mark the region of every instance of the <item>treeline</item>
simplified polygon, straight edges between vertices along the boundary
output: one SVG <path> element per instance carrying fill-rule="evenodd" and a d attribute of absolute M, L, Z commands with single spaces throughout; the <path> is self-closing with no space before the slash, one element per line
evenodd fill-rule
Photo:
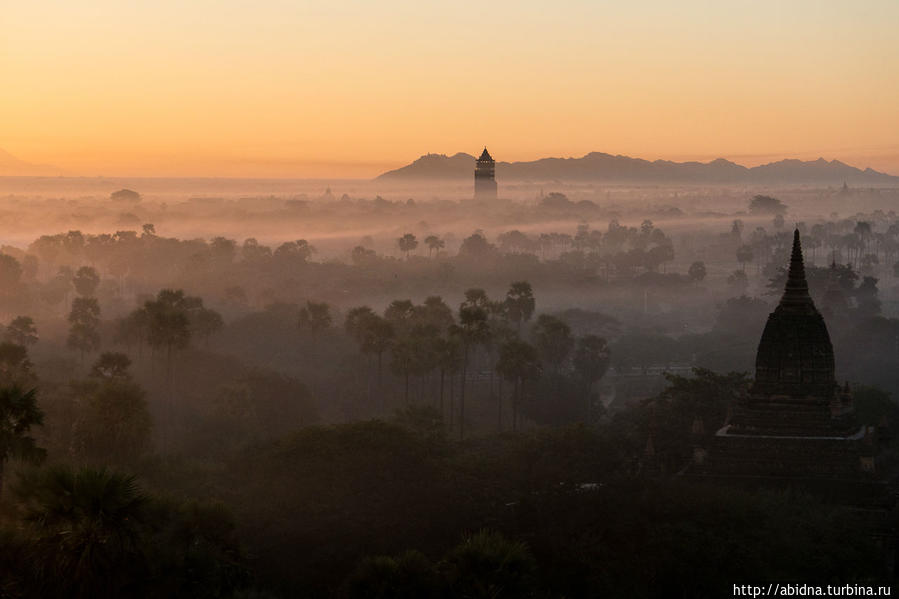
<path fill-rule="evenodd" d="M 275 440 L 244 445 L 238 453 L 198 468 L 195 458 L 131 462 L 142 480 L 100 468 L 65 465 L 57 459 L 39 469 L 21 470 L 0 496 L 0 578 L 5 595 L 13 597 L 458 597 L 593 597 L 597 595 L 665 598 L 673 592 L 698 597 L 717 597 L 750 572 L 757 580 L 812 579 L 844 583 L 886 579 L 882 554 L 854 511 L 823 504 L 799 491 L 756 492 L 690 483 L 648 472 L 649 460 L 661 460 L 662 472 L 682 462 L 694 440 L 684 425 L 698 415 L 713 418 L 746 383 L 744 376 L 697 372 L 694 378 L 673 378 L 665 395 L 605 422 L 455 440 L 418 405 L 402 409 L 392 420 L 300 428 Z M 650 457 L 642 449 L 651 430 L 659 450 Z M 653 418 L 666 427 L 648 427 Z"/>
<path fill-rule="evenodd" d="M 345 330 L 356 342 L 361 353 L 375 358 L 376 384 L 372 384 L 370 375 L 365 381 L 366 393 L 372 404 L 376 402 L 383 408 L 385 399 L 383 384 L 384 357 L 388 356 L 390 370 L 403 380 L 403 402 L 408 404 L 411 399 L 424 400 L 437 407 L 439 415 L 463 437 L 467 421 L 466 406 L 467 390 L 480 388 L 481 414 L 487 412 L 485 404 L 495 406 L 496 430 L 505 430 L 504 412 L 513 430 L 517 429 L 522 412 L 535 422 L 589 422 L 603 412 L 593 388 L 608 369 L 610 356 L 606 339 L 590 334 L 576 338 L 565 321 L 547 314 L 539 314 L 532 328 L 526 326 L 535 313 L 535 298 L 530 284 L 524 280 L 512 284 L 503 298 L 492 301 L 483 289 L 468 289 L 456 314 L 439 296 L 431 296 L 418 306 L 409 300 L 394 300 L 380 316 L 367 306 L 350 309 L 346 315 Z M 326 305 L 310 303 L 301 312 L 301 325 L 314 334 L 316 321 L 321 331 L 330 321 Z M 418 378 L 417 390 L 411 387 L 411 378 Z M 503 410 L 509 404 L 511 415 Z M 503 389 L 504 380 L 511 388 Z"/>

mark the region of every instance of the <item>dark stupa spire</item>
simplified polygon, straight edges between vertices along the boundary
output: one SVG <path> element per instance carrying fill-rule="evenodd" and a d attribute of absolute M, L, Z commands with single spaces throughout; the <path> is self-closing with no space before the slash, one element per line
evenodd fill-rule
<path fill-rule="evenodd" d="M 810 295 L 806 278 L 799 231 L 797 227 L 794 233 L 790 264 L 784 293 L 777 309 L 793 312 L 816 312 L 814 303 Z"/>
<path fill-rule="evenodd" d="M 828 397 L 833 393 L 834 379 L 834 367 L 833 350 L 826 326 L 810 295 L 805 274 L 799 231 L 794 232 L 792 252 L 785 289 L 779 304 L 769 317 L 762 335 L 757 353 L 755 391 L 767 395 Z"/>

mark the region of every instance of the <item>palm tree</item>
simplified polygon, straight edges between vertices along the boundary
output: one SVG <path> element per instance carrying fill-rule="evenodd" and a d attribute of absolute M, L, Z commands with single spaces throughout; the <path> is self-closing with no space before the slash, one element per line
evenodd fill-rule
<path fill-rule="evenodd" d="M 382 356 L 391 346 L 395 335 L 393 326 L 385 319 L 376 314 L 367 305 L 350 310 L 347 315 L 345 325 L 346 330 L 358 343 L 362 353 L 378 355 L 378 389 L 382 410 L 384 407 L 384 399 L 382 391 Z"/>
<path fill-rule="evenodd" d="M 450 375 L 450 402 L 449 411 L 450 417 L 449 422 L 452 426 L 453 400 L 453 384 L 454 376 L 459 370 L 461 366 L 462 356 L 462 349 L 458 338 L 450 335 L 445 337 L 439 337 L 435 343 L 436 359 L 440 373 L 439 403 L 441 416 L 445 415 L 444 404 L 444 399 L 445 377 L 447 373 Z"/>
<path fill-rule="evenodd" d="M 496 370 L 505 378 L 513 383 L 513 415 L 512 419 L 513 425 L 513 431 L 517 430 L 518 414 L 518 409 L 520 405 L 522 383 L 524 379 L 538 374 L 542 370 L 536 349 L 526 342 L 514 338 L 507 341 L 501 346 L 499 358 L 496 365 Z"/>
<path fill-rule="evenodd" d="M 33 318 L 26 316 L 18 316 L 12 320 L 5 330 L 5 340 L 18 345 L 27 346 L 35 344 L 38 340 L 38 334 Z"/>
<path fill-rule="evenodd" d="M 99 331 L 100 319 L 100 308 L 96 298 L 88 297 L 79 297 L 74 300 L 68 320 L 70 324 L 69 334 L 67 340 L 67 347 L 79 351 L 83 362 L 85 353 L 97 350 L 100 345 L 100 335 Z"/>
<path fill-rule="evenodd" d="M 586 335 L 578 339 L 573 359 L 574 369 L 585 385 L 585 422 L 589 421 L 591 410 L 591 387 L 603 377 L 609 367 L 610 359 L 610 351 L 606 339 L 593 335 Z"/>
<path fill-rule="evenodd" d="M 754 253 L 752 247 L 748 245 L 742 245 L 737 249 L 736 253 L 736 257 L 738 261 L 741 265 L 742 270 L 745 272 L 745 264 L 752 261 L 754 257 Z"/>
<path fill-rule="evenodd" d="M 460 339 L 463 349 L 462 373 L 459 416 L 460 438 L 464 438 L 465 392 L 470 350 L 487 339 L 489 335 L 488 316 L 485 308 L 475 305 L 467 305 L 463 303 L 459 311 L 459 325 L 451 326 L 451 332 Z M 466 291 L 466 296 L 470 295 Z"/>
<path fill-rule="evenodd" d="M 706 276 L 707 272 L 705 265 L 703 261 L 694 261 L 690 266 L 688 270 L 688 276 L 694 283 L 698 283 L 703 280 Z"/>
<path fill-rule="evenodd" d="M 430 235 L 423 240 L 429 249 L 429 257 L 431 257 L 432 252 L 436 252 L 437 255 L 439 255 L 441 249 L 445 248 L 445 242 L 436 235 Z"/>
<path fill-rule="evenodd" d="M 410 375 L 415 368 L 415 363 L 419 349 L 417 341 L 410 335 L 404 335 L 392 344 L 391 351 L 392 359 L 391 364 L 391 368 L 396 375 L 404 377 L 404 400 L 408 405 L 409 397 L 409 379 Z"/>
<path fill-rule="evenodd" d="M 138 584 L 142 568 L 141 534 L 148 521 L 147 498 L 140 492 L 133 477 L 109 472 L 105 470 L 84 469 L 75 471 L 61 466 L 44 471 L 35 471 L 23 477 L 16 489 L 22 507 L 23 515 L 34 536 L 35 554 L 32 563 L 42 596 L 102 597 L 123 596 L 127 586 Z"/>
<path fill-rule="evenodd" d="M 173 415 L 174 401 L 174 366 L 173 361 L 175 352 L 187 348 L 191 339 L 190 310 L 202 305 L 202 301 L 185 295 L 182 290 L 162 289 L 157 295 L 156 300 L 147 301 L 141 310 L 146 311 L 148 344 L 153 348 L 165 350 L 166 360 L 166 379 L 168 390 L 168 417 L 170 426 Z"/>
<path fill-rule="evenodd" d="M 536 572 L 536 562 L 532 553 L 524 543 L 508 540 L 499 533 L 483 530 L 467 538 L 446 555 L 445 562 L 451 588 L 451 595 L 455 597 L 492 598 L 524 597 L 529 595 L 533 586 L 533 577 Z"/>
<path fill-rule="evenodd" d="M 425 299 L 422 305 L 415 308 L 415 319 L 423 324 L 432 325 L 440 331 L 446 330 L 454 321 L 452 310 L 444 301 L 440 296 L 430 296 Z"/>
<path fill-rule="evenodd" d="M 417 248 L 418 242 L 415 236 L 411 233 L 407 233 L 397 240 L 397 243 L 400 250 L 404 252 L 406 259 L 408 260 L 409 253 Z"/>
<path fill-rule="evenodd" d="M 505 302 L 507 309 L 509 319 L 516 324 L 519 334 L 523 322 L 529 321 L 535 311 L 535 301 L 532 288 L 529 282 L 525 281 L 520 281 L 512 283 L 507 293 Z"/>
<path fill-rule="evenodd" d="M 534 330 L 534 341 L 542 360 L 554 368 L 557 373 L 570 354 L 574 346 L 574 339 L 571 334 L 571 329 L 565 322 L 555 317 L 542 313 L 538 318 Z"/>
<path fill-rule="evenodd" d="M 307 305 L 300 310 L 298 325 L 301 330 L 307 332 L 311 335 L 313 342 L 313 346 L 317 345 L 318 336 L 321 332 L 330 328 L 332 321 L 332 317 L 330 313 L 330 306 L 325 302 L 319 302 L 307 301 Z"/>
<path fill-rule="evenodd" d="M 34 438 L 28 434 L 32 427 L 42 425 L 44 414 L 37 404 L 36 397 L 36 390 L 25 391 L 17 385 L 0 387 L 0 493 L 2 493 L 4 467 L 11 457 L 32 461 L 39 461 L 43 459 L 46 453 L 44 449 L 38 447 Z"/>
<path fill-rule="evenodd" d="M 385 309 L 384 316 L 386 320 L 394 329 L 397 334 L 405 333 L 411 326 L 413 321 L 416 316 L 416 308 L 411 300 L 395 300 Z"/>
<path fill-rule="evenodd" d="M 78 294 L 83 297 L 93 297 L 94 294 L 100 282 L 100 278 L 98 272 L 93 267 L 87 266 L 83 266 L 77 270 L 72 280 L 72 282 Z"/>

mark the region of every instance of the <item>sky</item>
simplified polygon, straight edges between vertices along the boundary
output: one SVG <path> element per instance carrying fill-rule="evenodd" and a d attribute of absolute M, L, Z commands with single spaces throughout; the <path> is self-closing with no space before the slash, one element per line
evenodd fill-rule
<path fill-rule="evenodd" d="M 899 7 L 897 0 L 823 0 L 537 1 L 431 2 L 391 0 L 306 2 L 301 0 L 0 0 L 0 148 L 28 162 L 54 165 L 72 174 L 95 176 L 369 177 L 429 153 L 477 152 L 486 145 L 497 160 L 514 161 L 601 151 L 650 159 L 709 160 L 722 156 L 748 166 L 785 158 L 828 158 L 899 174 Z"/>

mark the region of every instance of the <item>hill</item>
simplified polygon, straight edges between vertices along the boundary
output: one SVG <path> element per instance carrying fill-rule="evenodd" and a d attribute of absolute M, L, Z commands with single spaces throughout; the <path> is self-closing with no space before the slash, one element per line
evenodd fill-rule
<path fill-rule="evenodd" d="M 822 158 L 812 161 L 789 159 L 749 168 L 721 158 L 708 162 L 676 162 L 664 160 L 648 161 L 643 159 L 597 152 L 593 152 L 579 158 L 545 158 L 533 161 L 517 162 L 498 162 L 496 166 L 497 179 L 521 181 L 595 181 L 625 183 L 761 184 L 842 184 L 899 184 L 899 177 L 894 176 L 868 168 L 863 170 L 836 160 L 827 161 Z M 452 155 L 428 154 L 403 167 L 383 173 L 377 180 L 454 180 L 473 178 L 475 156 L 463 153 Z"/>
<path fill-rule="evenodd" d="M 2 149 L 0 149 L 0 176 L 58 176 L 64 174 L 62 170 L 56 167 L 48 165 L 38 165 L 23 161 Z"/>

